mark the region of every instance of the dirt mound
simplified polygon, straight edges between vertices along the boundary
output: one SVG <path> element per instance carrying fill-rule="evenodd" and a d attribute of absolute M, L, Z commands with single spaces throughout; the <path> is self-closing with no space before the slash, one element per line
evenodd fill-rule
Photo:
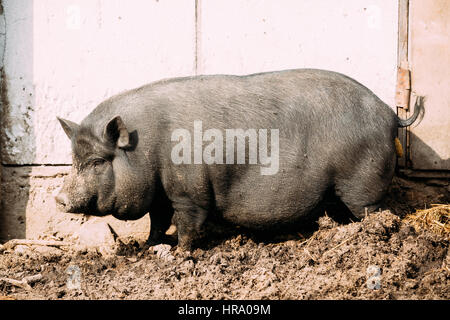
<path fill-rule="evenodd" d="M 220 239 L 206 239 L 210 247 L 196 249 L 189 255 L 178 253 L 171 246 L 164 245 L 150 250 L 139 247 L 137 243 L 132 241 L 119 251 L 123 256 L 116 255 L 106 259 L 97 253 L 66 251 L 54 248 L 48 250 L 25 247 L 14 251 L 4 251 L 0 256 L 0 277 L 18 280 L 38 274 L 42 275 L 28 290 L 0 279 L 0 295 L 22 299 L 231 299 L 450 299 L 450 255 L 448 251 L 448 240 L 427 230 L 416 232 L 413 227 L 388 211 L 368 215 L 362 222 L 339 225 L 328 217 L 322 217 L 319 221 L 319 230 L 306 240 L 301 235 L 295 234 L 286 235 L 284 240 L 274 241 L 261 235 L 243 234 L 232 234 Z"/>
<path fill-rule="evenodd" d="M 0 245 L 0 299 L 251 299 L 450 299 L 450 258 L 448 233 L 430 226 L 447 225 L 446 215 L 436 216 L 436 212 L 417 210 L 430 208 L 433 203 L 449 204 L 450 200 L 450 186 L 446 181 L 423 182 L 395 178 L 389 192 L 386 203 L 389 210 L 369 215 L 360 222 L 339 224 L 327 216 L 320 217 L 315 229 L 278 235 L 258 234 L 240 229 L 219 227 L 213 228 L 190 255 L 179 253 L 169 245 L 160 245 L 149 249 L 132 239 L 118 241 L 114 255 L 102 255 L 95 250 L 69 246 L 33 245 L 18 241 L 14 247 Z M 415 212 L 413 220 L 410 214 Z"/>

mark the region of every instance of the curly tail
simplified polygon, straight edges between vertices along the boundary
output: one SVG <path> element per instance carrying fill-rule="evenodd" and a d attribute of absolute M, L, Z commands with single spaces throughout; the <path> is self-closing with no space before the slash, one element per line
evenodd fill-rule
<path fill-rule="evenodd" d="M 415 103 L 413 115 L 409 118 L 404 120 L 399 118 L 397 119 L 398 123 L 398 127 L 406 127 L 412 125 L 420 115 L 420 118 L 419 123 L 423 118 L 425 110 L 424 107 L 424 102 L 425 98 L 422 96 L 418 96 Z"/>

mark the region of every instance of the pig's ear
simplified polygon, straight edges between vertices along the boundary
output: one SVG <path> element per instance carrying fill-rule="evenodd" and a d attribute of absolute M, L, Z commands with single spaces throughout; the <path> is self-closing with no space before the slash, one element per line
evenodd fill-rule
<path fill-rule="evenodd" d="M 61 125 L 67 136 L 71 139 L 76 131 L 79 129 L 79 125 L 71 121 L 67 120 L 57 117 Z"/>
<path fill-rule="evenodd" d="M 120 116 L 116 116 L 111 120 L 109 122 L 104 129 L 103 136 L 105 140 L 109 141 L 115 145 L 120 148 L 125 148 L 130 147 L 130 135 L 127 129 Z"/>

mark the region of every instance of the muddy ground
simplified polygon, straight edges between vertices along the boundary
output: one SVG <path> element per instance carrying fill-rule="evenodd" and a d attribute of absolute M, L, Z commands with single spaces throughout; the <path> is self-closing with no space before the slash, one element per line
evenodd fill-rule
<path fill-rule="evenodd" d="M 450 187 L 447 181 L 414 181 L 395 178 L 387 198 L 388 210 L 369 215 L 361 221 L 339 224 L 326 215 L 320 218 L 317 223 L 299 231 L 278 235 L 259 234 L 236 228 L 211 231 L 190 255 L 177 252 L 176 248 L 164 245 L 149 249 L 131 239 L 121 239 L 115 255 L 105 256 L 91 250 L 60 249 L 52 247 L 24 247 L 20 250 L 4 250 L 0 255 L 0 278 L 21 280 L 29 276 L 37 276 L 27 286 L 0 280 L 0 298 L 29 299 L 450 299 L 450 264 L 449 239 L 426 230 L 418 232 L 402 220 L 405 215 L 435 203 L 450 203 Z"/>

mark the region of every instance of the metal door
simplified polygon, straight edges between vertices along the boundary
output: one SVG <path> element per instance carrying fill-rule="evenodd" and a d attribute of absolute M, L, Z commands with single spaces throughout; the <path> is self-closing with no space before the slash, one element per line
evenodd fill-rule
<path fill-rule="evenodd" d="M 425 116 L 421 123 L 410 128 L 410 167 L 415 170 L 450 170 L 450 0 L 434 0 L 430 1 L 418 0 L 409 0 L 409 41 L 408 57 L 411 74 L 411 93 L 425 96 Z M 415 99 L 411 99 L 411 106 Z"/>

